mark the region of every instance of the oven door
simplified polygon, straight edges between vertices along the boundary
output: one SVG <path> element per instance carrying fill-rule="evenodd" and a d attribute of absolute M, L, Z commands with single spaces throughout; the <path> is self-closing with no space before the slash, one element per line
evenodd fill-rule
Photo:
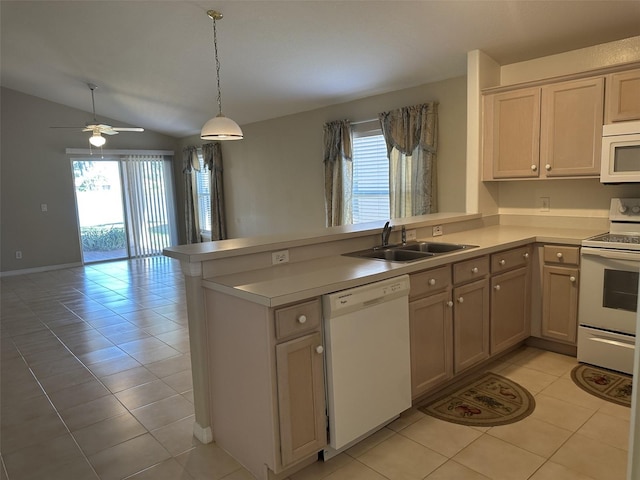
<path fill-rule="evenodd" d="M 582 258 L 579 309 L 579 322 L 581 326 L 593 327 L 609 331 L 635 335 L 636 325 L 636 315 L 638 299 L 638 285 L 640 265 L 640 252 L 615 250 L 611 249 L 583 247 L 581 251 Z"/>

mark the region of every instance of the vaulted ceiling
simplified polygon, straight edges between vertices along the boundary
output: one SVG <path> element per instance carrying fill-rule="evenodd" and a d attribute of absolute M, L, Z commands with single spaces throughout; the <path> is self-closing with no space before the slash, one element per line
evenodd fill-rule
<path fill-rule="evenodd" d="M 480 48 L 502 65 L 640 35 L 640 1 L 418 0 L 413 1 L 327 0 L 303 0 L 147 1 L 143 0 L 113 1 L 0 1 L 1 36 L 1 83 L 4 87 L 91 112 L 91 95 L 86 83 L 96 83 L 96 114 L 180 138 L 198 133 L 204 122 L 217 113 L 212 20 L 205 14 L 210 8 L 223 12 L 224 18 L 217 23 L 223 112 L 242 125 L 466 74 L 466 52 Z"/>

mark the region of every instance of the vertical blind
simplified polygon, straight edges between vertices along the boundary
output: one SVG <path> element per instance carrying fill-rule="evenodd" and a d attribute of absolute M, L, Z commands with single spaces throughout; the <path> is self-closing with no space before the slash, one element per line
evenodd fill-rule
<path fill-rule="evenodd" d="M 123 157 L 123 171 L 126 188 L 125 201 L 131 257 L 142 257 L 162 254 L 162 249 L 171 245 L 172 241 L 171 221 L 172 215 L 171 208 L 173 196 L 171 189 L 170 173 L 165 170 L 170 167 L 170 162 L 166 162 L 163 156 L 135 155 Z"/>

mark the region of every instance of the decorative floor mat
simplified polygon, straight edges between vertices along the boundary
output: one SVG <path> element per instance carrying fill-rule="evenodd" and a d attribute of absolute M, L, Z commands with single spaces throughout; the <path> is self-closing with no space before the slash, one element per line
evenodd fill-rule
<path fill-rule="evenodd" d="M 630 407 L 632 394 L 632 376 L 584 364 L 580 364 L 571 371 L 571 376 L 575 384 L 587 392 L 602 399 L 624 406 Z"/>
<path fill-rule="evenodd" d="M 492 372 L 486 372 L 483 376 L 473 381 L 453 393 L 434 401 L 427 405 L 419 407 L 422 412 L 440 419 L 455 423 L 472 426 L 497 426 L 516 422 L 530 415 L 535 410 L 535 401 L 533 397 L 526 389 L 515 382 Z"/>

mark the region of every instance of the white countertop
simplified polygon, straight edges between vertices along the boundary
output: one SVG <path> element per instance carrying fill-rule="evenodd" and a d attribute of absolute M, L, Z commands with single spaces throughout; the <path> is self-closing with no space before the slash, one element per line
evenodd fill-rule
<path fill-rule="evenodd" d="M 305 261 L 279 265 L 268 268 L 204 279 L 203 286 L 207 288 L 242 298 L 269 307 L 274 307 L 404 274 L 415 272 L 534 242 L 580 245 L 581 240 L 604 232 L 599 230 L 587 229 L 566 229 L 498 225 L 421 240 L 478 245 L 478 248 L 456 252 L 409 263 L 401 263 L 336 255 Z"/>

